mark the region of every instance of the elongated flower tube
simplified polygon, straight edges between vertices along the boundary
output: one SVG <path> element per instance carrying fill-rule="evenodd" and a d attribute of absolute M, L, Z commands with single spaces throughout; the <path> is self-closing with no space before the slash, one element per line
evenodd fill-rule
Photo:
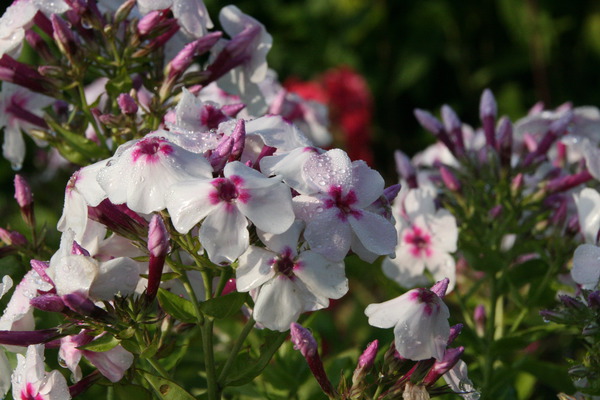
<path fill-rule="evenodd" d="M 159 214 L 154 214 L 149 224 L 148 247 L 150 254 L 148 280 L 148 285 L 146 291 L 146 298 L 149 303 L 155 298 L 161 281 L 162 272 L 166 257 L 170 249 L 169 240 L 169 235 L 162 218 Z"/>

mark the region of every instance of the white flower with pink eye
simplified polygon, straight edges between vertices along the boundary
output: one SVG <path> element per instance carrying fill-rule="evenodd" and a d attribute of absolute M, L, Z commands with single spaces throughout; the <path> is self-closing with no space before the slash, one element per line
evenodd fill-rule
<path fill-rule="evenodd" d="M 445 209 L 436 210 L 434 199 L 436 193 L 428 189 L 410 189 L 406 195 L 396 202 L 393 209 L 398 229 L 398 244 L 396 248 L 396 255 L 395 259 L 387 258 L 383 261 L 382 266 L 385 275 L 394 280 L 404 287 L 412 287 L 425 284 L 430 280 L 425 276 L 425 270 L 429 271 L 436 282 L 447 277 L 450 281 L 449 290 L 453 289 L 455 282 L 455 261 L 451 253 L 457 250 L 458 230 L 455 218 Z"/>
<path fill-rule="evenodd" d="M 171 185 L 177 182 L 197 178 L 212 178 L 212 168 L 209 162 L 201 156 L 184 149 L 166 139 L 168 132 L 158 131 L 139 140 L 131 141 L 119 147 L 114 156 L 97 174 L 97 181 L 113 204 L 126 204 L 133 211 L 146 214 L 164 209 L 166 205 L 166 194 Z"/>
<path fill-rule="evenodd" d="M 65 378 L 57 369 L 50 372 L 45 372 L 44 359 L 44 345 L 40 344 L 28 346 L 26 355 L 17 354 L 17 366 L 12 375 L 12 395 L 14 399 L 56 400 L 66 400 L 71 399 L 68 386 Z"/>
<path fill-rule="evenodd" d="M 259 323 L 272 330 L 285 331 L 289 329 L 291 323 L 296 321 L 301 313 L 329 307 L 329 299 L 340 299 L 348 290 L 348 283 L 345 275 L 343 262 L 332 262 L 310 250 L 298 251 L 298 242 L 302 228 L 302 223 L 298 221 L 288 230 L 279 236 L 258 231 L 259 237 L 267 247 L 250 246 L 246 252 L 239 258 L 239 266 L 236 271 L 236 281 L 237 291 L 250 292 L 254 300 L 253 318 Z"/>
<path fill-rule="evenodd" d="M 277 234 L 286 231 L 294 221 L 290 189 L 277 178 L 269 178 L 237 161 L 226 164 L 223 177 L 212 179 L 200 179 L 184 181 L 174 184 L 167 199 L 167 206 L 174 227 L 181 233 L 187 233 L 197 224 L 202 221 L 199 231 L 199 239 L 211 260 L 216 263 L 231 263 L 246 250 L 249 244 L 248 219 L 258 228 L 266 232 Z"/>
<path fill-rule="evenodd" d="M 442 360 L 447 344 L 450 332 L 449 319 L 449 310 L 440 297 L 446 291 L 447 279 L 435 285 L 431 290 L 423 288 L 413 289 L 394 299 L 381 303 L 370 305 L 364 310 L 370 325 L 380 328 L 394 328 L 395 343 L 396 349 L 401 356 L 413 360 L 423 360 L 431 358 Z"/>
<path fill-rule="evenodd" d="M 20 169 L 24 159 L 25 153 L 25 143 L 21 131 L 26 131 L 31 128 L 47 127 L 42 117 L 43 113 L 42 109 L 51 104 L 54 100 L 49 97 L 36 93 L 17 85 L 7 82 L 3 82 L 0 94 L 0 128 L 4 128 L 3 156 L 9 161 L 14 169 Z"/>
<path fill-rule="evenodd" d="M 306 221 L 306 229 L 304 235 L 312 250 L 334 261 L 341 261 L 352 247 L 360 246 L 362 255 L 365 251 L 379 255 L 393 254 L 397 241 L 397 235 L 393 224 L 384 217 L 366 209 L 383 194 L 384 182 L 380 174 L 370 168 L 362 161 L 351 162 L 346 153 L 336 148 L 320 155 L 314 154 L 308 159 L 301 172 L 308 185 L 309 191 L 293 198 L 294 210 L 298 218 Z"/>

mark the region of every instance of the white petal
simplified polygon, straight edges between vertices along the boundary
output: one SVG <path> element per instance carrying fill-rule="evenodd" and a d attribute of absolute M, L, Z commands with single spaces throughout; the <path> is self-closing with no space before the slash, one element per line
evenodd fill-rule
<path fill-rule="evenodd" d="M 600 194 L 594 188 L 584 188 L 578 195 L 574 195 L 575 201 L 577 208 L 581 230 L 585 237 L 586 243 L 594 244 L 600 228 Z"/>
<path fill-rule="evenodd" d="M 333 261 L 341 261 L 347 254 L 350 248 L 352 237 L 352 231 L 350 225 L 346 222 L 341 221 L 337 216 L 337 209 L 328 209 L 322 211 L 320 214 L 308 222 L 304 235 L 312 250 L 320 254 Z"/>
<path fill-rule="evenodd" d="M 595 289 L 599 282 L 600 278 L 600 248 L 590 244 L 585 244 L 578 246 L 574 253 L 573 260 L 573 267 L 571 271 L 571 275 L 574 281 L 582 285 L 583 288 L 592 290 Z"/>
<path fill-rule="evenodd" d="M 406 196 L 403 203 L 406 213 L 411 221 L 415 216 L 427 214 L 431 215 L 435 214 L 434 194 L 429 189 L 411 189 Z"/>
<path fill-rule="evenodd" d="M 332 299 L 339 299 L 348 292 L 348 281 L 345 275 L 344 263 L 332 263 L 320 255 L 311 251 L 304 251 L 298 257 L 298 261 L 302 263 L 302 267 L 294 268 L 294 273 L 300 280 L 304 282 L 310 291 L 320 296 Z"/>
<path fill-rule="evenodd" d="M 21 168 L 25 155 L 25 142 L 18 126 L 5 126 L 4 131 L 3 156 L 10 162 L 13 169 L 17 170 Z"/>
<path fill-rule="evenodd" d="M 240 256 L 247 248 L 249 244 L 249 234 L 247 228 L 248 223 L 246 217 L 242 214 L 234 207 L 229 208 L 221 203 L 210 215 L 208 215 L 202 224 L 199 233 L 199 239 L 207 252 L 211 261 L 218 264 L 232 262 Z"/>
<path fill-rule="evenodd" d="M 265 145 L 276 148 L 279 152 L 294 151 L 298 150 L 303 151 L 299 147 L 303 148 L 311 145 L 304 135 L 292 124 L 286 121 L 280 115 L 269 115 L 260 117 L 247 122 L 245 127 L 247 136 L 256 135 L 261 138 Z"/>
<path fill-rule="evenodd" d="M 238 291 L 247 292 L 263 284 L 274 276 L 275 272 L 272 268 L 271 260 L 277 255 L 272 252 L 266 250 L 255 246 L 250 246 L 248 250 L 239 258 L 239 266 L 236 270 L 236 286 Z"/>
<path fill-rule="evenodd" d="M 291 323 L 296 321 L 303 310 L 303 305 L 300 296 L 300 291 L 292 281 L 285 277 L 279 277 L 264 284 L 261 288 L 255 303 L 253 314 L 254 319 L 269 329 L 283 332 L 288 330 Z"/>
<path fill-rule="evenodd" d="M 177 231 L 184 234 L 188 232 L 211 212 L 216 209 L 217 205 L 211 203 L 209 196 L 215 189 L 210 180 L 196 180 L 192 181 L 184 181 L 172 185 L 166 200 L 166 205 L 173 224 Z"/>
<path fill-rule="evenodd" d="M 70 255 L 60 259 L 58 263 L 51 265 L 47 272 L 56 285 L 58 295 L 70 294 L 78 291 L 88 295 L 91 286 L 98 273 L 98 263 L 90 257 L 79 255 Z"/>
<path fill-rule="evenodd" d="M 372 169 L 363 161 L 356 161 L 352 163 L 352 185 L 358 199 L 357 207 L 364 208 L 370 205 L 383 194 L 384 185 L 384 181 L 381 175 L 376 171 Z"/>
<path fill-rule="evenodd" d="M 296 250 L 300 236 L 304 227 L 304 223 L 302 221 L 296 220 L 287 231 L 280 234 L 273 234 L 257 230 L 257 233 L 261 241 L 270 249 L 274 252 L 280 254 L 287 248 L 292 249 L 292 257 L 297 254 Z"/>
<path fill-rule="evenodd" d="M 12 369 L 5 354 L 4 350 L 0 350 L 0 398 L 4 398 L 10 387 L 11 383 L 10 378 Z"/>
<path fill-rule="evenodd" d="M 354 232 L 366 249 L 376 254 L 384 255 L 393 254 L 397 244 L 398 236 L 395 227 L 388 220 L 381 216 L 362 209 L 362 215 L 358 218 L 350 216 L 348 220 Z"/>
<path fill-rule="evenodd" d="M 139 280 L 139 263 L 129 258 L 120 257 L 99 264 L 98 273 L 90 289 L 90 297 L 99 300 L 113 300 L 116 294 L 120 294 L 126 296 L 134 293 L 136 287 Z"/>
<path fill-rule="evenodd" d="M 173 13 L 179 24 L 183 29 L 186 34 L 195 38 L 200 38 L 206 34 L 208 29 L 212 29 L 213 25 L 207 10 L 202 0 L 174 0 L 172 9 Z"/>
<path fill-rule="evenodd" d="M 313 154 L 305 164 L 303 172 L 307 180 L 312 184 L 314 188 L 321 191 L 332 186 L 340 186 L 343 188 L 351 188 L 353 184 L 353 170 L 351 161 L 347 154 L 342 150 L 338 149 L 332 149 L 321 155 Z"/>
<path fill-rule="evenodd" d="M 403 287 L 407 288 L 411 288 L 419 286 L 423 286 L 430 282 L 424 274 L 425 264 L 422 259 L 413 257 L 409 252 L 407 246 L 403 246 L 397 251 L 395 260 L 386 257 L 382 263 L 382 269 L 385 275 L 396 282 Z"/>

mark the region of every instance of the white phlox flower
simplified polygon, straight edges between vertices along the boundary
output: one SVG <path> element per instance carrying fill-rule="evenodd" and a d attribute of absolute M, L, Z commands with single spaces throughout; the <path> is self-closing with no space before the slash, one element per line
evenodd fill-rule
<path fill-rule="evenodd" d="M 585 188 L 573 196 L 575 201 L 579 220 L 579 224 L 581 232 L 585 238 L 585 242 L 589 244 L 596 244 L 600 227 L 600 193 L 592 188 Z"/>
<path fill-rule="evenodd" d="M 463 399 L 470 400 L 478 400 L 481 396 L 479 392 L 475 390 L 472 382 L 467 375 L 467 366 L 465 362 L 461 360 L 458 360 L 454 367 L 442 376 L 446 382 L 454 392 L 460 395 Z"/>
<path fill-rule="evenodd" d="M 162 10 L 171 8 L 174 16 L 177 20 L 180 27 L 185 35 L 190 38 L 201 38 L 214 26 L 203 1 L 201 0 L 138 0 L 137 3 L 141 13 L 146 14 L 151 11 L 156 10 Z"/>
<path fill-rule="evenodd" d="M 600 281 L 600 247 L 590 244 L 583 244 L 578 246 L 573 255 L 573 266 L 571 270 L 571 276 L 575 282 L 581 285 L 584 289 L 593 290 L 597 287 Z"/>
<path fill-rule="evenodd" d="M 201 156 L 184 149 L 166 139 L 168 132 L 158 131 L 141 139 L 128 142 L 118 148 L 114 156 L 97 174 L 97 181 L 113 204 L 126 204 L 130 209 L 136 212 L 146 214 L 164 209 L 166 205 L 166 195 L 171 185 L 177 182 L 197 178 L 208 178 L 212 176 L 212 168 L 209 162 Z"/>
<path fill-rule="evenodd" d="M 30 345 L 27 349 L 26 355 L 17 354 L 17 366 L 12 375 L 12 395 L 14 399 L 56 400 L 66 400 L 71 399 L 68 386 L 65 378 L 57 369 L 50 372 L 45 372 L 44 359 L 44 345 L 40 344 L 38 345 Z"/>
<path fill-rule="evenodd" d="M 333 262 L 310 250 L 298 251 L 298 243 L 303 223 L 295 222 L 290 229 L 280 235 L 275 235 L 259 232 L 260 239 L 268 247 L 262 248 L 252 245 L 239 259 L 239 266 L 236 271 L 236 281 L 237 291 L 250 292 L 254 300 L 253 318 L 259 323 L 272 330 L 287 331 L 291 323 L 296 321 L 301 313 L 326 308 L 329 304 L 329 299 L 338 299 L 348 291 L 348 283 L 345 275 L 343 262 Z"/>
<path fill-rule="evenodd" d="M 425 269 L 431 273 L 435 282 L 448 277 L 450 281 L 449 288 L 450 292 L 455 284 L 455 261 L 451 254 L 457 250 L 458 230 L 455 217 L 445 209 L 436 209 L 434 201 L 435 193 L 428 189 L 411 189 L 401 200 L 395 202 L 393 209 L 398 231 L 398 244 L 396 248 L 396 257 L 392 259 L 388 257 L 382 262 L 382 268 L 386 276 L 405 287 L 412 287 L 425 284 L 430 281 L 425 275 Z"/>
<path fill-rule="evenodd" d="M 362 161 L 351 162 L 346 153 L 337 148 L 320 155 L 314 153 L 303 166 L 302 173 L 308 184 L 309 191 L 293 198 L 295 214 L 307 223 L 304 235 L 312 250 L 334 261 L 341 261 L 347 254 L 349 250 L 358 247 L 376 255 L 392 255 L 397 242 L 397 236 L 393 224 L 383 216 L 371 212 L 367 208 L 383 194 L 384 182 L 380 174 L 370 168 Z"/>
<path fill-rule="evenodd" d="M 413 289 L 394 299 L 381 303 L 369 305 L 365 310 L 370 325 L 381 328 L 394 328 L 395 343 L 396 349 L 401 356 L 413 360 L 423 360 L 431 358 L 442 360 L 448 342 L 450 327 L 448 322 L 449 310 L 440 297 L 431 290 L 423 288 Z"/>
<path fill-rule="evenodd" d="M 30 304 L 30 300 L 38 295 L 38 291 L 47 291 L 52 289 L 52 285 L 44 281 L 35 270 L 30 270 L 25 275 L 15 289 L 9 302 L 6 307 L 0 320 L 0 330 L 25 331 L 33 330 L 35 326 L 32 307 Z M 3 281 L 3 292 L 8 286 L 8 282 Z"/>
<path fill-rule="evenodd" d="M 4 397 L 8 391 L 11 383 L 9 378 L 11 373 L 11 368 L 8 360 L 4 351 L 5 350 L 0 349 L 0 397 Z M 13 284 L 12 280 L 9 275 L 5 275 L 2 280 L 2 282 L 0 285 L 0 299 L 10 290 Z"/>
<path fill-rule="evenodd" d="M 274 234 L 285 232 L 294 221 L 290 189 L 277 178 L 268 178 L 259 172 L 237 161 L 227 163 L 223 171 L 224 177 L 212 179 L 200 179 L 184 181 L 173 185 L 167 198 L 167 207 L 174 226 L 180 233 L 187 233 L 197 224 L 202 221 L 199 231 L 199 239 L 211 260 L 216 263 L 231 263 L 246 250 L 249 244 L 248 219 L 259 229 Z"/>
<path fill-rule="evenodd" d="M 25 142 L 21 132 L 36 127 L 43 126 L 45 123 L 42 118 L 44 108 L 51 104 L 54 100 L 49 97 L 36 93 L 17 85 L 7 82 L 3 82 L 0 94 L 0 128 L 4 128 L 3 156 L 9 161 L 14 169 L 20 169 L 24 159 L 25 153 Z"/>

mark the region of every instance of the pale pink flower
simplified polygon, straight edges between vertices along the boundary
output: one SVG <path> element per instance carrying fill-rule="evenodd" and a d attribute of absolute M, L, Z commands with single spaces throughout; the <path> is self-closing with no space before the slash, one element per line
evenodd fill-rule
<path fill-rule="evenodd" d="M 399 196 L 393 209 L 398 231 L 398 241 L 395 258 L 386 258 L 382 264 L 385 275 L 394 280 L 404 287 L 412 287 L 428 283 L 425 270 L 432 274 L 434 280 L 438 281 L 445 278 L 450 279 L 450 291 L 455 285 L 455 261 L 451 254 L 457 250 L 458 231 L 456 220 L 448 210 L 436 208 L 434 201 L 436 193 L 428 189 L 412 189 L 403 197 Z"/>
<path fill-rule="evenodd" d="M 329 299 L 337 299 L 343 296 L 349 289 L 342 262 L 332 262 L 310 250 L 297 252 L 298 242 L 302 227 L 302 223 L 294 223 L 290 229 L 278 236 L 258 231 L 259 237 L 267 248 L 252 246 L 239 258 L 239 266 L 236 270 L 236 290 L 244 292 L 250 291 L 255 303 L 253 318 L 262 325 L 273 330 L 284 331 L 288 329 L 291 323 L 296 321 L 301 313 L 326 308 L 329 304 Z"/>
<path fill-rule="evenodd" d="M 171 185 L 177 182 L 197 178 L 208 178 L 212 176 L 212 168 L 207 160 L 196 154 L 182 148 L 166 139 L 168 132 L 158 131 L 139 140 L 130 141 L 118 148 L 114 156 L 97 174 L 97 181 L 113 204 L 126 204 L 133 211 L 146 214 L 164 209 L 166 205 L 166 195 Z"/>
<path fill-rule="evenodd" d="M 381 328 L 390 328 L 394 327 L 395 345 L 400 356 L 413 360 L 424 360 L 432 357 L 442 361 L 450 333 L 450 327 L 448 322 L 449 310 L 440 297 L 434 291 L 423 288 L 413 289 L 394 299 L 381 303 L 369 305 L 365 311 L 370 325 Z"/>
<path fill-rule="evenodd" d="M 320 155 L 312 154 L 300 172 L 309 184 L 308 191 L 293 198 L 294 210 L 298 218 L 306 221 L 306 229 L 304 235 L 312 250 L 334 261 L 341 261 L 351 249 L 358 248 L 377 255 L 386 255 L 393 254 L 397 241 L 396 231 L 392 223 L 384 217 L 369 210 L 368 207 L 376 201 L 383 194 L 384 182 L 380 174 L 370 168 L 362 161 L 351 162 L 346 153 L 337 148 Z M 359 256 L 367 253 L 360 251 Z"/>
<path fill-rule="evenodd" d="M 271 233 L 282 233 L 290 227 L 294 220 L 294 215 L 291 202 L 291 190 L 276 178 L 269 178 L 237 161 L 225 165 L 222 178 L 189 180 L 174 184 L 167 199 L 167 207 L 174 226 L 180 233 L 187 233 L 197 224 L 203 220 L 199 232 L 199 238 L 213 263 L 231 263 L 244 252 L 249 244 L 248 219 L 258 228 Z"/>
<path fill-rule="evenodd" d="M 57 369 L 50 372 L 45 372 L 44 357 L 43 353 L 44 349 L 44 345 L 40 344 L 38 345 L 30 345 L 27 349 L 26 355 L 17 354 L 17 366 L 12 375 L 12 395 L 14 399 L 58 400 L 66 400 L 71 399 L 68 386 L 65 378 Z"/>

